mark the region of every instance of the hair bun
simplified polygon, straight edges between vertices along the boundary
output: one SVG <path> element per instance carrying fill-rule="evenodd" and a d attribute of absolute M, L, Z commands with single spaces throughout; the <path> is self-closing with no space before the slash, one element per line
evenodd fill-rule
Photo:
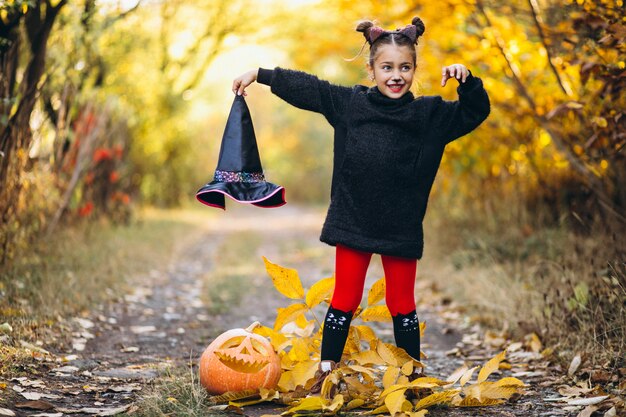
<path fill-rule="evenodd" d="M 425 31 L 425 25 L 421 18 L 417 17 L 414 17 L 412 20 L 412 24 L 416 26 L 417 30 L 417 37 L 418 37 L 422 36 Z"/>
<path fill-rule="evenodd" d="M 365 39 L 369 42 L 370 36 L 369 38 L 370 33 L 370 29 L 374 26 L 374 22 L 369 20 L 363 20 L 358 23 L 356 29 L 357 32 L 362 32 L 364 35 Z"/>

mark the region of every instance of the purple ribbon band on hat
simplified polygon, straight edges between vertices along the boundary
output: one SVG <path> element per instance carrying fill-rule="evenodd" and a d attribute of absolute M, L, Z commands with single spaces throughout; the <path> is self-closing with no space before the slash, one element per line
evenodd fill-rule
<path fill-rule="evenodd" d="M 250 173 L 246 172 L 237 172 L 216 170 L 215 173 L 214 180 L 220 182 L 232 182 L 255 183 L 265 181 L 264 174 L 261 172 L 254 172 Z"/>
<path fill-rule="evenodd" d="M 401 28 L 397 29 L 393 31 L 389 31 L 385 30 L 380 27 L 376 26 L 372 27 L 369 32 L 369 43 L 372 44 L 382 35 L 396 34 L 400 34 L 405 36 L 409 38 L 414 44 L 417 37 L 417 27 L 411 24 Z"/>

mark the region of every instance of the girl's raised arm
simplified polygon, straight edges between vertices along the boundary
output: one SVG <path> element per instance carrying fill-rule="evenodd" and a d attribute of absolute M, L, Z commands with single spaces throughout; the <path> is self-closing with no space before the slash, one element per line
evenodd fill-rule
<path fill-rule="evenodd" d="M 467 134 L 479 126 L 488 116 L 490 112 L 490 101 L 481 79 L 472 75 L 471 71 L 468 70 L 468 74 L 464 82 L 460 81 L 457 91 L 460 99 L 456 101 L 450 101 L 444 100 L 440 97 L 436 98 L 438 101 L 432 114 L 432 121 L 445 144 Z"/>
<path fill-rule="evenodd" d="M 289 103 L 299 108 L 323 114 L 332 126 L 336 125 L 342 119 L 353 92 L 353 88 L 335 85 L 304 72 L 284 69 L 278 67 L 273 70 L 260 68 L 258 72 L 258 82 L 270 86 L 273 93 Z"/>

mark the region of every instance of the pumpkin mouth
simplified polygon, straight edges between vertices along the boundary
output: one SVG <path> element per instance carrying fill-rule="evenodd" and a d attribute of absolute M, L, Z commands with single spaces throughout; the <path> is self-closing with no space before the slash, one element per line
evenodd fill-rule
<path fill-rule="evenodd" d="M 268 360 L 252 360 L 248 358 L 241 358 L 222 351 L 216 351 L 215 354 L 220 360 L 220 362 L 229 368 L 235 371 L 242 373 L 257 373 L 267 366 L 269 362 Z"/>

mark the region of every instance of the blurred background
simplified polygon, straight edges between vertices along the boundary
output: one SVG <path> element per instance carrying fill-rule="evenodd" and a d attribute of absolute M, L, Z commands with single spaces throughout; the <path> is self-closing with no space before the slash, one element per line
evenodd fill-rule
<path fill-rule="evenodd" d="M 457 99 L 456 81 L 440 87 L 441 67 L 461 62 L 483 81 L 492 103 L 492 114 L 477 130 L 448 146 L 426 215 L 427 258 L 441 263 L 442 290 L 486 322 L 518 331 L 539 333 L 546 341 L 572 349 L 597 348 L 611 357 L 624 350 L 626 339 L 625 217 L 626 213 L 626 94 L 626 22 L 622 0 L 441 0 L 436 2 L 396 1 L 256 0 L 141 0 L 4 0 L 0 2 L 0 300 L 5 318 L 28 307 L 48 276 L 40 274 L 44 265 L 99 237 L 146 221 L 146 207 L 180 215 L 181 208 L 196 207 L 194 192 L 213 177 L 225 122 L 232 102 L 231 79 L 252 68 L 280 66 L 307 71 L 340 85 L 369 84 L 365 70 L 366 51 L 355 59 L 365 40 L 354 29 L 359 19 L 373 19 L 387 29 L 404 26 L 418 15 L 427 28 L 419 43 L 414 94 Z M 332 160 L 332 130 L 321 116 L 292 108 L 271 94 L 266 86 L 249 86 L 248 98 L 267 180 L 285 186 L 289 203 L 324 207 L 328 203 Z"/>

